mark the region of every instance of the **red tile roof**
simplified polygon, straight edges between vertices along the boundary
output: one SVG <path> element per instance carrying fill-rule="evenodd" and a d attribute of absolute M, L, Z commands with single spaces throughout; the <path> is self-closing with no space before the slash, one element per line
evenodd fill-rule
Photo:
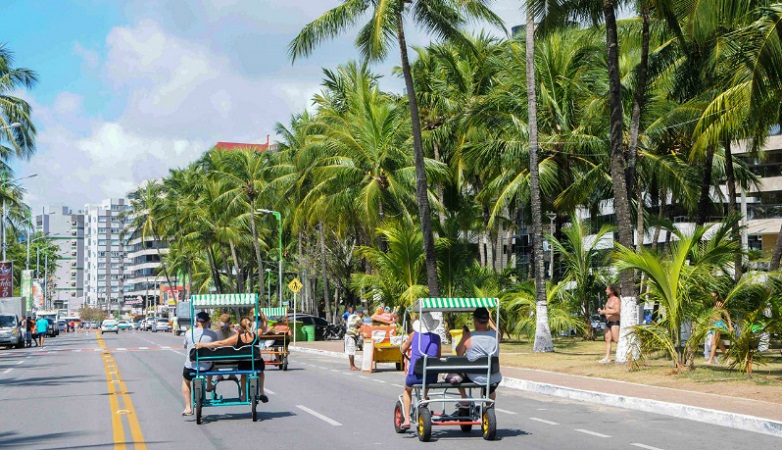
<path fill-rule="evenodd" d="M 270 137 L 271 136 L 267 135 L 266 143 L 262 144 L 245 143 L 227 142 L 217 142 L 214 148 L 225 151 L 236 150 L 246 150 L 258 152 L 261 152 L 269 150 L 276 150 L 276 144 L 270 144 Z"/>

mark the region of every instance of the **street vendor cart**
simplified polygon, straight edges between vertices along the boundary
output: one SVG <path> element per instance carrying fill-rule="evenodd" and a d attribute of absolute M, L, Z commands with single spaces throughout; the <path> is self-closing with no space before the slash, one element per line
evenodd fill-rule
<path fill-rule="evenodd" d="M 284 307 L 280 308 L 261 308 L 260 310 L 267 318 L 272 317 L 280 317 L 281 319 L 274 325 L 269 327 L 265 333 L 259 337 L 262 349 L 261 352 L 267 366 L 276 366 L 283 371 L 287 371 L 288 366 L 289 354 L 288 346 L 291 338 L 290 328 L 288 323 L 287 308 Z"/>

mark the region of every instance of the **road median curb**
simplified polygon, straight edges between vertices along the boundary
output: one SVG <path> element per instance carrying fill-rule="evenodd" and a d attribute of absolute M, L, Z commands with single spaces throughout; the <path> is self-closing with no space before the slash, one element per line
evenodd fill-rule
<path fill-rule="evenodd" d="M 557 397 L 645 412 L 658 414 L 759 433 L 782 437 L 782 422 L 741 414 L 675 403 L 664 402 L 656 400 L 634 397 L 630 397 L 585 390 L 509 377 L 503 377 L 503 387 Z M 345 353 L 295 346 L 290 346 L 289 350 L 305 353 L 337 358 L 345 358 Z M 356 360 L 361 360 L 362 356 L 356 355 Z"/>

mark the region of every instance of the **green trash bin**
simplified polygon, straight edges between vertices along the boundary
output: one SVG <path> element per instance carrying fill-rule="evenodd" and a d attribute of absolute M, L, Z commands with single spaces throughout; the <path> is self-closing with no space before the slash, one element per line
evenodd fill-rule
<path fill-rule="evenodd" d="M 316 341 L 315 340 L 315 333 L 316 333 L 314 325 L 304 325 L 303 324 L 302 329 L 305 335 L 306 336 L 302 339 L 308 342 Z"/>
<path fill-rule="evenodd" d="M 304 341 L 306 340 L 306 336 L 304 333 L 303 326 L 304 328 L 304 322 L 300 322 L 296 321 L 298 322 L 290 322 L 289 324 L 289 328 L 290 326 L 292 333 L 295 329 L 295 336 L 296 340 L 300 341 Z"/>

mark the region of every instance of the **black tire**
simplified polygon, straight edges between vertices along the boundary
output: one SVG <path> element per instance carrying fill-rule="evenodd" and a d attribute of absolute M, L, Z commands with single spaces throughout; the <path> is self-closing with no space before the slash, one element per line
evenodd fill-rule
<path fill-rule="evenodd" d="M 401 423 L 402 424 L 404 420 L 403 409 L 403 405 L 401 401 L 397 401 L 394 408 L 394 428 L 396 433 L 403 433 L 406 431 L 401 428 Z"/>
<path fill-rule="evenodd" d="M 395 364 L 397 372 L 398 371 L 402 371 L 403 369 L 403 364 L 400 362 L 399 362 Z"/>
<path fill-rule="evenodd" d="M 20 340 L 16 345 L 15 347 L 16 349 L 20 349 L 25 348 L 25 342 L 24 340 Z"/>
<path fill-rule="evenodd" d="M 470 409 L 468 408 L 459 408 L 459 416 L 462 417 L 466 417 L 470 415 Z M 462 424 L 464 425 L 460 425 L 461 430 L 466 433 L 468 433 L 472 431 L 472 424 Z"/>
<path fill-rule="evenodd" d="M 425 442 L 429 442 L 431 438 L 432 427 L 431 412 L 425 407 L 420 407 L 418 410 L 418 435 L 419 441 Z"/>
<path fill-rule="evenodd" d="M 255 422 L 258 420 L 257 410 L 258 398 L 258 378 L 254 378 L 249 380 L 249 391 L 245 397 L 251 402 L 251 411 L 252 421 Z"/>
<path fill-rule="evenodd" d="M 192 390 L 195 401 L 195 409 L 196 423 L 200 425 L 202 422 L 202 412 L 204 391 L 203 382 L 202 380 L 196 380 L 191 381 Z"/>
<path fill-rule="evenodd" d="M 288 357 L 287 355 L 283 357 L 283 361 L 280 367 L 281 367 L 283 371 L 287 371 L 288 369 Z"/>
<path fill-rule="evenodd" d="M 496 418 L 495 411 L 493 407 L 483 408 L 482 426 L 483 438 L 486 440 L 493 441 L 496 437 Z"/>

